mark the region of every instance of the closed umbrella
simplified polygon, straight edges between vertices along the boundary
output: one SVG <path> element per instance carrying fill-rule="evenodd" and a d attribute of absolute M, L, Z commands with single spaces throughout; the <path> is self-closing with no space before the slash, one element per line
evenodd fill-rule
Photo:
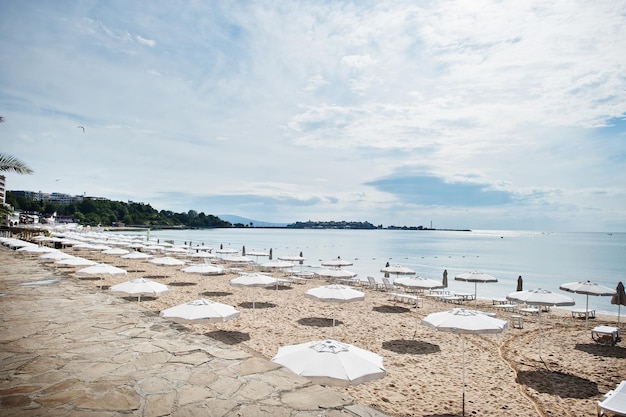
<path fill-rule="evenodd" d="M 520 275 L 517 280 L 517 284 L 516 291 L 523 291 L 523 280 L 521 275 Z"/>
<path fill-rule="evenodd" d="M 508 294 L 506 298 L 511 301 L 521 302 L 530 305 L 539 306 L 539 357 L 541 357 L 541 344 L 542 340 L 541 329 L 542 306 L 571 306 L 575 304 L 574 300 L 572 298 L 562 295 L 550 292 L 550 291 L 539 288 L 538 289 L 515 292 Z"/>
<path fill-rule="evenodd" d="M 160 316 L 182 324 L 197 324 L 217 322 L 224 322 L 236 318 L 240 316 L 240 312 L 232 306 L 201 298 L 193 301 L 175 306 L 161 311 Z"/>
<path fill-rule="evenodd" d="M 583 282 L 575 282 L 563 284 L 559 288 L 562 290 L 574 293 L 586 295 L 586 299 L 585 320 L 587 324 L 588 318 L 589 314 L 588 305 L 589 295 L 600 296 L 610 296 L 615 295 L 616 291 L 612 289 L 592 282 L 588 280 Z"/>
<path fill-rule="evenodd" d="M 323 385 L 345 386 L 356 385 L 382 378 L 386 375 L 382 356 L 370 351 L 365 350 L 352 345 L 346 344 L 333 340 L 324 340 L 280 347 L 271 361 L 286 367 L 293 372 L 310 380 L 315 383 Z"/>
<path fill-rule="evenodd" d="M 616 292 L 613 296 L 611 300 L 611 304 L 618 305 L 618 317 L 617 326 L 620 327 L 620 311 L 621 305 L 625 305 L 626 307 L 626 294 L 623 283 L 619 282 L 616 288 Z"/>
<path fill-rule="evenodd" d="M 448 286 L 448 274 L 447 270 L 445 270 L 443 271 L 442 284 L 443 288 L 447 288 Z"/>
<path fill-rule="evenodd" d="M 122 294 L 127 296 L 138 297 L 138 301 L 140 302 L 141 296 L 158 296 L 168 292 L 169 290 L 167 286 L 157 282 L 148 280 L 144 278 L 139 278 L 121 283 L 110 287 L 110 291 L 114 293 Z"/>
<path fill-rule="evenodd" d="M 465 334 L 490 334 L 503 332 L 507 325 L 506 321 L 494 318 L 480 312 L 461 309 L 457 308 L 449 311 L 433 313 L 425 317 L 422 322 L 427 325 L 435 328 L 439 331 L 456 333 L 461 335 L 463 352 L 462 363 L 463 372 L 462 373 L 462 398 L 463 404 L 462 411 L 465 416 Z"/>

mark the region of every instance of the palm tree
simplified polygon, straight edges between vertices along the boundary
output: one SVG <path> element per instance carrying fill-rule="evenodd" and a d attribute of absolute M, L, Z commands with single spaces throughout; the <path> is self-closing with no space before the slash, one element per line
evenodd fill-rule
<path fill-rule="evenodd" d="M 20 174 L 32 174 L 33 170 L 30 168 L 23 162 L 19 159 L 8 154 L 0 153 L 0 172 L 11 171 Z"/>
<path fill-rule="evenodd" d="M 8 154 L 0 153 L 0 172 L 11 171 L 20 174 L 32 174 L 33 170 L 29 167 L 21 160 Z M 12 212 L 4 205 L 0 205 L 0 215 L 4 216 Z M 4 118 L 0 115 L 0 123 L 4 123 Z"/>

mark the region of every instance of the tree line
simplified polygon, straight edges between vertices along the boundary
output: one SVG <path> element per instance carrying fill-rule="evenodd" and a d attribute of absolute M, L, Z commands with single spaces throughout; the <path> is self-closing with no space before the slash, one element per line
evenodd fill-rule
<path fill-rule="evenodd" d="M 229 222 L 223 220 L 218 217 L 193 210 L 183 213 L 177 213 L 167 210 L 158 211 L 149 204 L 139 203 L 129 203 L 107 200 L 85 200 L 68 204 L 56 203 L 34 200 L 15 195 L 10 191 L 6 192 L 6 202 L 18 210 L 31 213 L 35 213 L 46 216 L 54 213 L 58 216 L 68 216 L 75 222 L 82 225 L 99 226 L 109 226 L 122 223 L 127 226 L 148 227 L 176 227 L 199 228 L 229 228 L 234 226 Z"/>

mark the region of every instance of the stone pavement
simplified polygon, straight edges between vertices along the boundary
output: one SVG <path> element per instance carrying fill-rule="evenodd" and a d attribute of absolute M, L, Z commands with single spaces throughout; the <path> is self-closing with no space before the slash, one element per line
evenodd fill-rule
<path fill-rule="evenodd" d="M 256 354 L 186 330 L 182 327 L 164 320 L 134 303 L 102 292 L 94 292 L 93 287 L 73 279 L 56 276 L 37 262 L 0 246 L 0 408 L 2 416 L 72 416 L 103 417 L 122 416 L 296 416 L 300 417 L 317 416 L 384 416 L 375 410 L 356 404 L 351 398 L 332 389 L 313 384 Z"/>

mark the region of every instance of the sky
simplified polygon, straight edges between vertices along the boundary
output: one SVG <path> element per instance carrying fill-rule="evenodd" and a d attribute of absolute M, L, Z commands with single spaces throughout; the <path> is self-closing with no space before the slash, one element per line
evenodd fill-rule
<path fill-rule="evenodd" d="M 432 226 L 438 228 L 567 231 L 626 231 L 626 0 L 510 1 L 365 1 L 231 1 L 26 0 L 1 2 L 0 9 L 0 116 L 0 152 L 20 158 L 34 170 L 33 176 L 6 173 L 7 189 L 65 193 L 147 203 L 158 210 L 237 215 L 260 221 L 287 223 L 299 221 L 365 221 L 384 226 Z"/>

